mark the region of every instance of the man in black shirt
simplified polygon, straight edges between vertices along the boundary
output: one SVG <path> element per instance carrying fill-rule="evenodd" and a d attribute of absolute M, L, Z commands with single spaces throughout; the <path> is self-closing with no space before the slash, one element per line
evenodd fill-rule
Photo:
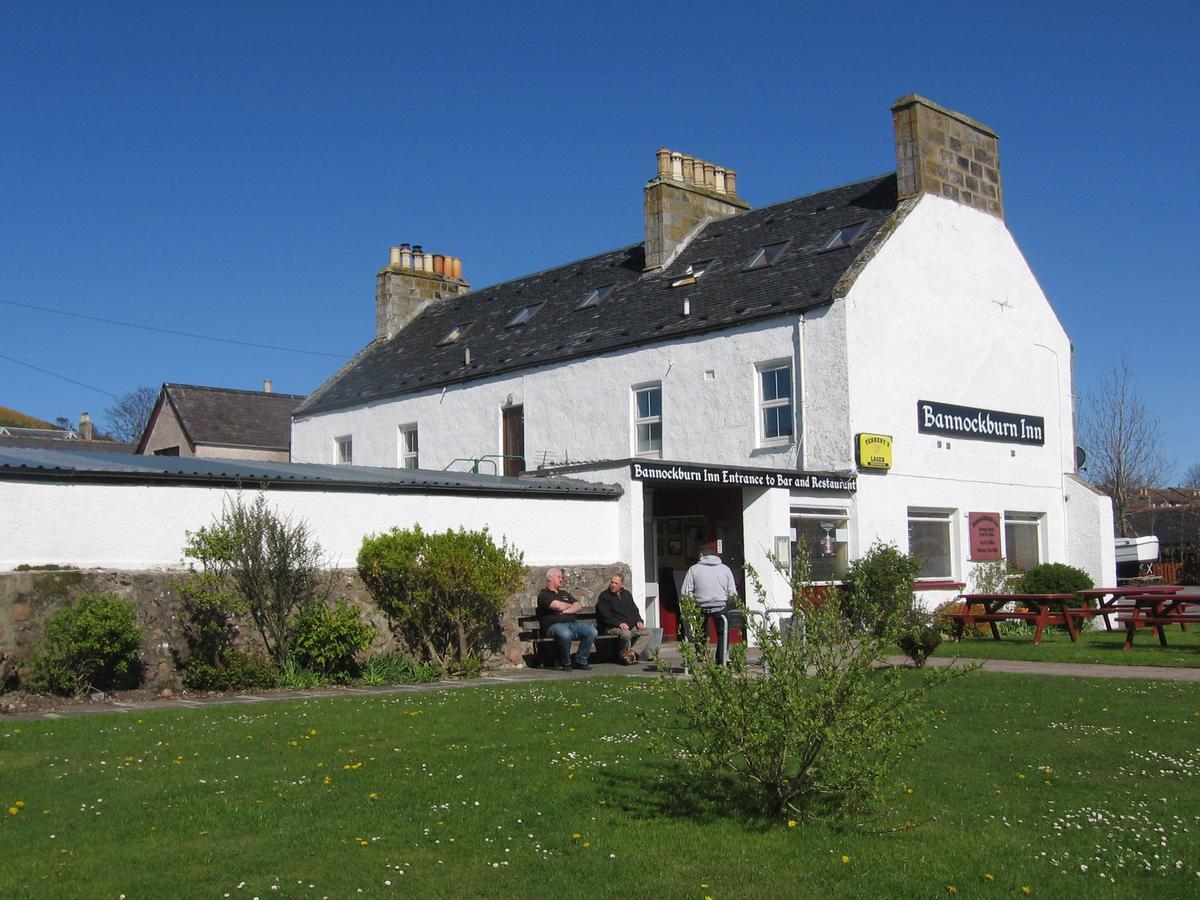
<path fill-rule="evenodd" d="M 629 590 L 623 588 L 623 575 L 614 573 L 610 577 L 609 585 L 597 598 L 596 608 L 598 623 L 603 634 L 617 636 L 621 643 L 620 656 L 625 665 L 635 664 L 640 659 L 648 659 L 651 651 L 661 643 L 661 629 L 647 629 Z"/>
<path fill-rule="evenodd" d="M 572 665 L 570 649 L 572 641 L 579 640 L 579 645 L 574 664 L 575 668 L 590 670 L 588 659 L 597 635 L 596 629 L 589 624 L 575 621 L 575 613 L 582 611 L 582 604 L 562 588 L 566 581 L 561 568 L 551 568 L 547 574 L 546 587 L 538 594 L 537 609 L 542 634 L 552 637 L 558 646 L 560 667 L 565 671 L 572 671 Z"/>

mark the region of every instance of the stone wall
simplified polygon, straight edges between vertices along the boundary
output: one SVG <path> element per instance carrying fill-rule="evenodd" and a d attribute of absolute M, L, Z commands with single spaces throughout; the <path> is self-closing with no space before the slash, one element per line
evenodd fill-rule
<path fill-rule="evenodd" d="M 146 635 L 142 651 L 147 686 L 179 687 L 179 677 L 172 654 L 187 650 L 179 617 L 179 598 L 173 584 L 185 574 L 179 571 L 59 570 L 0 572 L 0 691 L 13 686 L 28 673 L 28 665 L 41 639 L 46 619 L 87 593 L 114 593 L 137 604 L 138 620 Z M 546 567 L 528 569 L 523 589 L 506 603 L 501 624 L 503 644 L 486 664 L 493 668 L 521 665 L 531 646 L 519 640 L 517 618 L 535 611 L 537 592 L 544 586 Z M 365 620 L 376 626 L 377 638 L 368 652 L 370 656 L 398 649 L 383 615 L 353 569 L 335 572 L 332 596 L 346 598 L 361 609 Z M 629 566 L 625 565 L 564 567 L 568 590 L 589 607 L 606 584 L 611 571 L 629 575 Z M 247 646 L 261 646 L 252 621 L 239 622 L 239 643 Z"/>

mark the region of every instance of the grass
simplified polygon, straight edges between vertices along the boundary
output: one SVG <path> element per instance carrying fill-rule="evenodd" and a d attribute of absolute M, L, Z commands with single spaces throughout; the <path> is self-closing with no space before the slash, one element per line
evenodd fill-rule
<path fill-rule="evenodd" d="M 947 638 L 936 652 L 934 656 L 1074 663 L 1090 663 L 1143 666 L 1200 667 L 1200 627 L 1193 626 L 1185 633 L 1176 625 L 1165 628 L 1168 646 L 1162 648 L 1153 629 L 1139 629 L 1130 651 L 1124 651 L 1125 630 L 1121 628 L 1108 633 L 1098 622 L 1095 627 L 1082 633 L 1077 643 L 1072 643 L 1066 630 L 1046 628 L 1040 645 L 1033 645 L 1033 628 L 1027 629 L 1027 633 L 1005 634 L 1002 627 L 1002 640 L 996 641 L 990 636 L 966 637 L 958 644 Z"/>
<path fill-rule="evenodd" d="M 648 747 L 636 713 L 665 714 L 663 696 L 651 680 L 618 678 L 452 689 L 379 697 L 297 701 L 0 724 L 0 897 L 274 897 L 659 896 L 670 898 L 801 896 L 843 897 L 1024 896 L 1087 898 L 1121 896 L 1192 897 L 1200 890 L 1200 699 L 1194 685 L 1169 682 L 1039 678 L 977 673 L 953 682 L 932 698 L 938 715 L 922 751 L 901 763 L 886 819 L 869 829 L 766 822 L 720 803 L 710 785 L 690 784 Z"/>

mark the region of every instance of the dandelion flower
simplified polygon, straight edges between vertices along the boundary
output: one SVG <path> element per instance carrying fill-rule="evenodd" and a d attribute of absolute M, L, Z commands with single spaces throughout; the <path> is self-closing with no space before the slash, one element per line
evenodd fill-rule
<path fill-rule="evenodd" d="M 1028 895 L 1032 893 L 1032 889 L 1028 886 L 1022 886 L 1021 891 L 1024 894 Z"/>
<path fill-rule="evenodd" d="M 842 855 L 841 860 L 842 864 L 849 864 L 851 861 L 851 857 L 847 855 Z"/>
<path fill-rule="evenodd" d="M 798 823 L 797 822 L 796 820 L 788 820 L 787 825 L 787 827 L 792 828 L 796 827 Z"/>
<path fill-rule="evenodd" d="M 984 878 L 988 881 L 994 881 L 995 879 L 994 875 L 991 873 L 985 873 Z"/>
<path fill-rule="evenodd" d="M 21 811 L 15 806 L 10 806 L 7 811 L 11 815 L 16 815 Z"/>
<path fill-rule="evenodd" d="M 946 890 L 947 894 L 957 894 L 958 890 L 955 885 L 951 884 L 952 885 L 947 885 Z"/>
<path fill-rule="evenodd" d="M 15 806 L 19 809 L 20 809 L 24 808 L 25 804 L 25 802 L 21 800 L 17 800 L 19 801 L 15 801 Z"/>

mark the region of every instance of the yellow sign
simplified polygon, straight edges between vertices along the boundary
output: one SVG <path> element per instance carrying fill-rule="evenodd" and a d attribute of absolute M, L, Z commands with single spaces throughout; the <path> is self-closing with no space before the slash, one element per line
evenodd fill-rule
<path fill-rule="evenodd" d="M 857 436 L 857 450 L 858 464 L 860 468 L 890 470 L 892 463 L 892 437 L 887 435 L 862 433 Z"/>

